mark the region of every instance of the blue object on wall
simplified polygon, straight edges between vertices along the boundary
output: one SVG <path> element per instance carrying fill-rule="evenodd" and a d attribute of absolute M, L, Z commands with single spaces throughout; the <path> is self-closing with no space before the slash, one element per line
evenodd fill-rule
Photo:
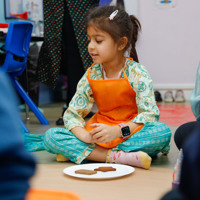
<path fill-rule="evenodd" d="M 17 19 L 5 19 L 5 12 L 4 5 L 5 7 L 4 0 L 0 0 L 0 23 L 9 23 L 19 21 L 25 21 L 27 20 Z"/>
<path fill-rule="evenodd" d="M 99 5 L 100 6 L 104 6 L 108 5 L 113 1 L 111 0 L 100 0 Z"/>
<path fill-rule="evenodd" d="M 5 23 L 4 9 L 4 1 L 0 1 L 0 23 Z"/>

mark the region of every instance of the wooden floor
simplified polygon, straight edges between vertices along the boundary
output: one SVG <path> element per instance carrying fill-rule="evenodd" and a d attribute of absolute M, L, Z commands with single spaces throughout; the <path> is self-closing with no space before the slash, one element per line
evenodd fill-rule
<path fill-rule="evenodd" d="M 128 176 L 119 178 L 118 179 L 99 181 L 91 181 L 72 178 L 63 174 L 63 169 L 74 164 L 70 162 L 62 163 L 57 163 L 55 155 L 44 151 L 33 153 L 37 162 L 37 170 L 35 175 L 31 181 L 31 186 L 37 188 L 41 188 L 57 190 L 70 191 L 76 193 L 84 200 L 118 200 L 122 199 L 131 200 L 135 199 L 142 200 L 159 200 L 161 196 L 171 189 L 173 168 L 177 159 L 178 151 L 174 143 L 172 136 L 170 153 L 167 156 L 159 154 L 157 158 L 153 159 L 150 170 L 146 170 L 137 168 L 134 173 Z M 63 103 L 55 103 L 41 106 L 44 115 L 50 123 L 49 125 L 41 125 L 37 118 L 36 118 L 32 112 L 29 112 L 30 120 L 24 120 L 31 134 L 43 134 L 50 128 L 56 126 L 55 122 L 62 112 Z M 170 126 L 173 134 L 177 127 L 175 126 Z M 22 117 L 26 119 L 25 113 L 22 113 Z M 92 109 L 96 112 L 96 106 Z"/>

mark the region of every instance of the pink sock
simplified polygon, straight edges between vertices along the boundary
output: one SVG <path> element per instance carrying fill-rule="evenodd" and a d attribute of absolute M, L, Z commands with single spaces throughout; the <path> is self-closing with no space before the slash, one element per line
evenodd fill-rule
<path fill-rule="evenodd" d="M 150 156 L 144 152 L 140 151 L 136 152 L 132 152 L 114 151 L 109 151 L 108 153 L 107 162 L 112 163 L 116 163 L 129 165 L 144 168 L 148 170 L 151 164 L 151 160 L 152 160 Z"/>

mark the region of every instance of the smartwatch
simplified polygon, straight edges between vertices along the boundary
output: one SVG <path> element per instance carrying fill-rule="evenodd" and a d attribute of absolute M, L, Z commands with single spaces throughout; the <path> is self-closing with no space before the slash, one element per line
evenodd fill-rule
<path fill-rule="evenodd" d="M 129 126 L 125 125 L 127 124 L 121 123 L 119 124 L 118 124 L 121 128 L 121 134 L 123 139 L 125 139 L 129 136 L 130 136 L 131 133 L 130 130 Z"/>

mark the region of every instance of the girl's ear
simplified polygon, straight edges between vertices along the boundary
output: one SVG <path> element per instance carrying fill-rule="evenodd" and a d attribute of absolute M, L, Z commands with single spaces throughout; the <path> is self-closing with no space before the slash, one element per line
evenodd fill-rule
<path fill-rule="evenodd" d="M 125 37 L 121 37 L 119 40 L 119 41 L 118 45 L 119 43 L 118 50 L 122 51 L 123 50 L 124 50 L 128 42 L 128 41 L 127 37 L 123 36 Z"/>

